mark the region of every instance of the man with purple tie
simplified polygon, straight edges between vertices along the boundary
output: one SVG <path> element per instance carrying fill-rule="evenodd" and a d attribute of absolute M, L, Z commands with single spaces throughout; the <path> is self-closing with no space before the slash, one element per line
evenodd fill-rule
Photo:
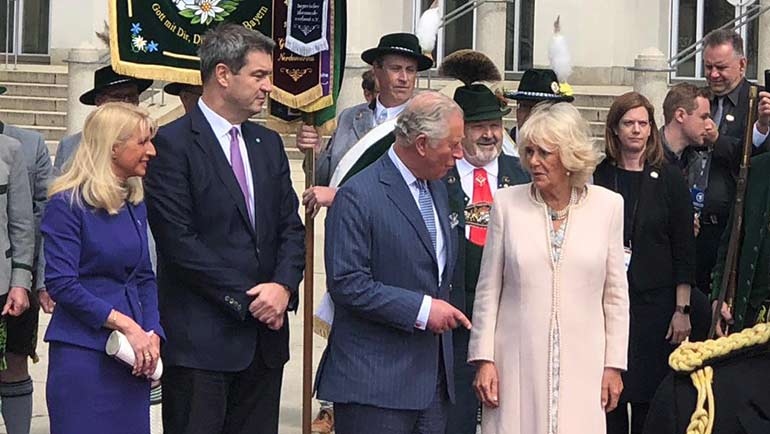
<path fill-rule="evenodd" d="M 298 287 L 304 267 L 304 230 L 298 214 L 298 201 L 291 184 L 288 161 L 279 134 L 247 120 L 262 107 L 271 89 L 273 41 L 262 34 L 234 24 L 224 24 L 206 33 L 199 51 L 204 94 L 190 113 L 160 129 L 155 141 L 159 156 L 151 162 L 146 179 L 148 216 L 157 245 L 160 318 L 169 338 L 162 351 L 165 368 L 163 379 L 163 431 L 177 434 L 216 433 L 277 434 L 282 369 L 289 357 L 287 311 L 296 308 Z"/>

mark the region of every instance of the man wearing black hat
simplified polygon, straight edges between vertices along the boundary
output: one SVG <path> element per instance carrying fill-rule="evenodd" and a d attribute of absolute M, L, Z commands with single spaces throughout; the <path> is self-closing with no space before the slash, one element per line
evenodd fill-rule
<path fill-rule="evenodd" d="M 472 320 L 473 304 L 485 242 L 487 225 L 494 194 L 498 189 L 529 182 L 529 176 L 520 166 L 519 159 L 502 153 L 503 133 L 502 118 L 511 111 L 488 87 L 482 84 L 472 84 L 460 87 L 455 91 L 454 99 L 463 110 L 465 123 L 463 144 L 463 156 L 443 179 L 449 195 L 450 221 L 458 233 L 459 247 L 457 263 L 454 274 L 450 302 Z M 468 329 L 458 328 L 453 333 L 456 402 L 449 414 L 446 434 L 472 434 L 476 432 L 476 417 L 479 404 L 473 389 L 475 370 L 467 361 L 469 333 Z"/>
<path fill-rule="evenodd" d="M 139 79 L 119 74 L 114 71 L 111 66 L 106 66 L 95 71 L 94 76 L 94 88 L 81 95 L 79 100 L 83 105 L 98 106 L 108 102 L 124 102 L 138 105 L 140 94 L 152 85 L 152 80 Z M 55 172 L 60 173 L 64 165 L 75 152 L 82 138 L 82 132 L 71 135 L 63 138 L 58 145 L 54 163 Z"/>
<path fill-rule="evenodd" d="M 43 257 L 39 226 L 47 199 L 48 183 L 52 176 L 52 167 L 47 147 L 41 134 L 37 132 L 6 124 L 0 121 L 0 133 L 20 141 L 19 154 L 23 159 L 27 170 L 33 208 L 34 222 L 35 256 L 32 264 L 33 286 L 29 294 L 30 307 L 17 317 L 6 316 L 7 335 L 5 356 L 8 368 L 0 372 L 0 400 L 3 418 L 9 434 L 28 433 L 32 414 L 32 400 L 33 384 L 28 371 L 28 357 L 37 360 L 36 347 L 40 304 L 46 312 L 50 312 L 53 304 L 45 289 L 44 274 L 45 262 Z M 0 86 L 0 94 L 6 93 L 7 88 Z"/>
<path fill-rule="evenodd" d="M 370 163 L 378 158 L 393 142 L 392 132 L 395 118 L 404 108 L 413 95 L 417 73 L 429 69 L 434 62 L 422 53 L 417 37 L 409 33 L 396 33 L 386 35 L 381 38 L 377 47 L 364 51 L 361 56 L 363 61 L 373 66 L 373 70 L 380 92 L 374 101 L 357 105 L 343 111 L 338 118 L 337 129 L 325 148 L 321 150 L 321 139 L 313 126 L 303 125 L 297 135 L 297 147 L 301 150 L 314 149 L 319 153 L 316 162 L 316 186 L 303 193 L 303 204 L 318 209 L 323 206 L 329 206 L 333 200 L 335 189 L 327 187 L 344 156 L 354 147 L 362 149 L 362 153 L 380 139 L 390 136 L 390 140 L 381 152 L 375 152 L 374 158 L 366 160 Z M 374 128 L 381 125 L 386 125 L 379 129 L 376 137 L 368 136 L 366 141 L 360 140 Z M 348 170 L 356 161 L 344 166 Z"/>
<path fill-rule="evenodd" d="M 506 97 L 517 101 L 516 116 L 517 126 L 511 129 L 510 136 L 517 142 L 517 128 L 523 126 L 529 116 L 532 109 L 537 103 L 545 101 L 554 102 L 571 102 L 575 100 L 569 85 L 559 83 L 556 73 L 550 69 L 539 69 L 533 68 L 525 71 L 521 80 L 517 91 L 505 93 Z"/>
<path fill-rule="evenodd" d="M 172 82 L 164 86 L 164 92 L 168 94 L 178 96 L 181 102 L 186 114 L 191 112 L 198 102 L 198 100 L 202 94 L 202 86 L 176 82 Z"/>

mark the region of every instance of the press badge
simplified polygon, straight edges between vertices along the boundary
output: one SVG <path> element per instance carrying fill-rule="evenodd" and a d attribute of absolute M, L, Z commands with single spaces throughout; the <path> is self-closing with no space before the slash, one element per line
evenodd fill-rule
<path fill-rule="evenodd" d="M 631 260 L 632 254 L 632 249 L 629 247 L 625 247 L 624 245 L 624 261 L 625 271 L 628 272 Z"/>

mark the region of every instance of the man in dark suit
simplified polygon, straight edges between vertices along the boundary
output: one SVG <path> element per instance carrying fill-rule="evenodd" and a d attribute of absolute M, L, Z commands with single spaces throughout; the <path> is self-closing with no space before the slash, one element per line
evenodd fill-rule
<path fill-rule="evenodd" d="M 204 93 L 193 111 L 161 129 L 155 139 L 158 156 L 150 165 L 146 179 L 149 220 L 157 240 L 159 301 L 161 320 L 168 337 L 162 352 L 166 371 L 163 377 L 163 419 L 165 432 L 178 434 L 207 433 L 277 433 L 282 369 L 289 356 L 286 310 L 296 308 L 296 297 L 304 266 L 304 230 L 298 214 L 298 201 L 291 184 L 288 161 L 279 134 L 246 120 L 261 109 L 271 89 L 273 41 L 259 33 L 234 24 L 223 24 L 207 33 L 199 50 Z"/>
<path fill-rule="evenodd" d="M 459 240 L 458 259 L 454 271 L 451 303 L 471 319 L 476 286 L 479 276 L 481 260 L 486 239 L 486 230 L 494 195 L 498 189 L 529 182 L 531 177 L 521 167 L 518 157 L 503 155 L 502 118 L 512 110 L 502 106 L 498 98 L 487 86 L 478 83 L 457 88 L 453 98 L 464 111 L 465 136 L 462 142 L 464 155 L 443 179 L 449 193 L 450 221 L 456 232 Z M 475 367 L 467 362 L 469 334 L 467 330 L 461 328 L 453 332 L 454 362 L 454 377 L 456 389 L 456 402 L 449 415 L 446 434 L 475 434 L 479 402 L 472 387 L 476 371 Z"/>
<path fill-rule="evenodd" d="M 698 238 L 698 253 L 699 269 L 712 270 L 715 264 L 720 239 L 727 226 L 727 222 L 735 196 L 737 176 L 748 118 L 748 106 L 749 90 L 752 85 L 745 77 L 747 62 L 743 49 L 743 41 L 740 35 L 730 30 L 721 30 L 710 33 L 704 40 L 703 63 L 708 85 L 713 95 L 710 106 L 711 116 L 717 128 L 711 129 L 706 139 L 707 144 L 713 148 L 709 171 L 708 190 L 705 197 L 707 204 L 700 216 L 700 232 Z M 758 114 L 758 119 L 753 128 L 752 141 L 752 153 L 755 155 L 766 151 L 769 143 L 770 121 L 770 94 L 761 91 Z"/>
<path fill-rule="evenodd" d="M 399 116 L 396 125 L 396 142 L 386 154 L 347 182 L 339 189 L 326 221 L 326 239 L 325 252 L 328 290 L 335 304 L 334 322 L 319 370 L 317 384 L 319 398 L 334 402 L 337 434 L 356 434 L 375 431 L 384 434 L 444 434 L 449 401 L 454 398 L 452 329 L 460 325 L 470 329 L 469 320 L 448 302 L 457 248 L 457 237 L 450 224 L 446 189 L 440 180 L 462 155 L 463 122 L 461 109 L 449 98 L 434 91 L 417 95 Z"/>

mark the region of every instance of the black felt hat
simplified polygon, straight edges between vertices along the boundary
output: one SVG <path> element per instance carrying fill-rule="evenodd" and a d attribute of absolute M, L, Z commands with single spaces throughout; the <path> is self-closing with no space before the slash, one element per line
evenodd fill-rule
<path fill-rule="evenodd" d="M 196 88 L 201 89 L 203 86 L 176 82 L 172 82 L 164 85 L 164 92 L 168 94 L 178 96 L 186 88 Z M 198 93 L 202 93 L 199 89 Z"/>
<path fill-rule="evenodd" d="M 82 104 L 87 105 L 96 105 L 95 100 L 97 95 L 112 86 L 128 83 L 136 83 L 139 93 L 141 93 L 151 86 L 153 81 L 144 79 L 139 79 L 132 77 L 119 74 L 114 71 L 112 67 L 108 65 L 95 71 L 94 76 L 94 88 L 81 95 L 79 99 Z"/>
<path fill-rule="evenodd" d="M 433 60 L 429 57 L 423 54 L 418 39 L 414 34 L 408 33 L 395 33 L 386 35 L 380 38 L 378 46 L 364 51 L 361 56 L 362 60 L 368 64 L 372 65 L 376 59 L 388 54 L 392 54 L 410 57 L 416 59 L 418 63 L 418 70 L 421 71 L 427 70 L 433 66 Z"/>
<path fill-rule="evenodd" d="M 482 84 L 473 84 L 469 86 L 464 86 L 457 88 L 454 95 L 454 99 L 464 112 L 464 120 L 467 122 L 491 120 L 501 119 L 511 111 L 511 108 L 507 107 L 488 87 Z"/>
<path fill-rule="evenodd" d="M 565 102 L 570 102 L 574 101 L 574 96 L 565 94 L 562 91 L 556 75 L 554 71 L 550 69 L 527 69 L 523 75 L 517 91 L 506 92 L 505 97 L 517 100 L 542 101 Z"/>

